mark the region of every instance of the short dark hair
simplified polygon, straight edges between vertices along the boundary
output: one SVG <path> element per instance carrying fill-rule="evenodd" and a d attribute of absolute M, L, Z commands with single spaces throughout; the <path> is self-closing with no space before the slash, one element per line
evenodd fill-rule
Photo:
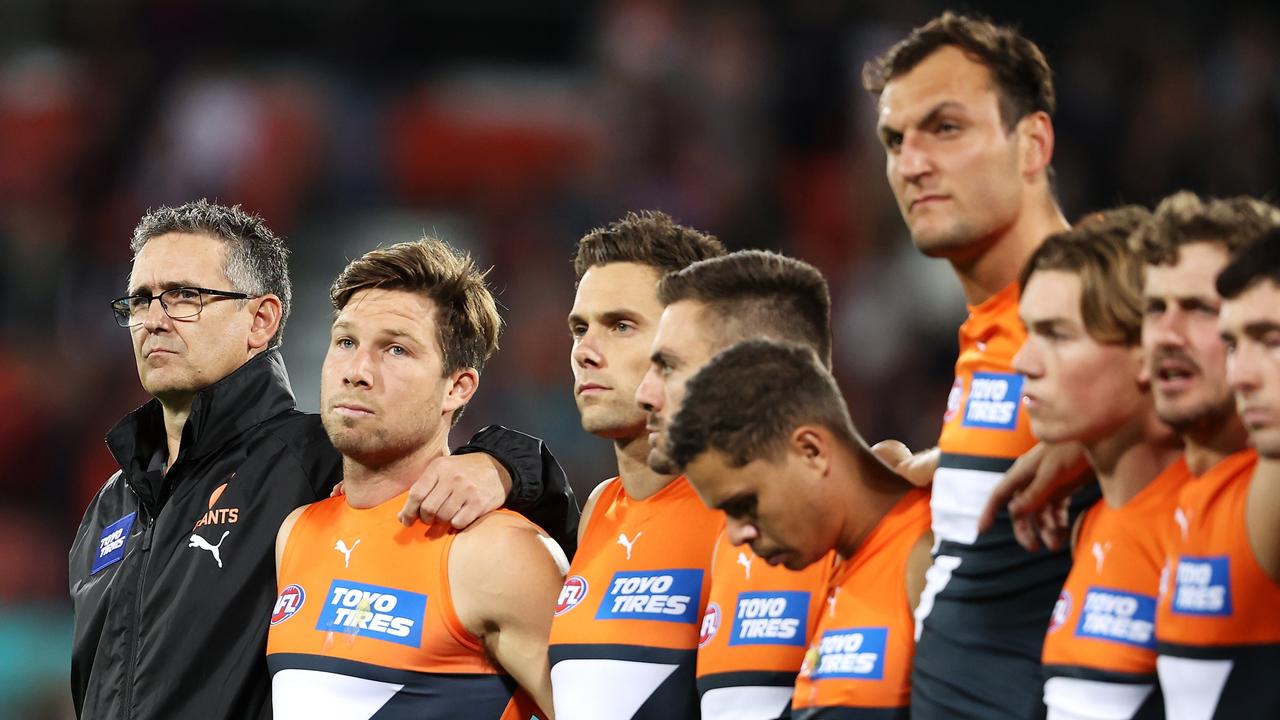
<path fill-rule="evenodd" d="M 1142 310 L 1142 265 L 1129 249 L 1128 238 L 1151 214 L 1145 207 L 1130 205 L 1090 214 L 1070 229 L 1050 236 L 1034 252 L 1020 272 L 1019 289 L 1024 290 L 1032 274 L 1038 271 L 1060 270 L 1072 273 L 1081 280 L 1080 312 L 1086 331 L 1098 342 L 1136 346 L 1141 340 Z"/>
<path fill-rule="evenodd" d="M 628 212 L 623 218 L 603 227 L 591 230 L 579 240 L 574 260 L 575 278 L 579 281 L 592 266 L 621 262 L 628 262 L 651 266 L 663 274 L 681 269 L 697 261 L 724 255 L 726 251 L 722 243 L 712 235 L 676 223 L 668 214 L 653 209 L 636 212 Z"/>
<path fill-rule="evenodd" d="M 454 248 L 442 240 L 427 236 L 420 240 L 374 249 L 348 264 L 334 281 L 329 295 L 335 311 L 341 311 L 355 294 L 363 290 L 400 290 L 423 294 L 432 300 L 436 308 L 437 341 L 443 360 L 443 371 L 446 375 L 468 366 L 480 371 L 489 357 L 497 350 L 501 324 L 495 300 L 486 283 L 487 271 L 479 270 L 469 255 Z"/>
<path fill-rule="evenodd" d="M 281 313 L 278 329 L 269 342 L 269 347 L 277 347 L 282 343 L 284 329 L 290 313 L 292 294 L 287 262 L 289 253 L 282 240 L 272 233 L 261 217 L 243 210 L 240 205 L 226 206 L 202 199 L 175 207 L 163 206 L 146 212 L 132 233 L 130 246 L 134 259 L 152 238 L 171 233 L 183 233 L 203 235 L 222 241 L 226 249 L 222 271 L 236 291 L 255 296 L 270 294 L 280 299 Z"/>
<path fill-rule="evenodd" d="M 957 48 L 989 70 L 997 91 L 1001 120 L 1009 133 L 1023 117 L 1035 112 L 1043 112 L 1052 117 L 1057 107 L 1051 69 L 1039 47 L 1013 27 L 998 25 L 984 18 L 960 15 L 947 11 L 922 26 L 914 28 L 908 36 L 894 45 L 882 55 L 864 64 L 862 76 L 864 88 L 878 98 L 889 82 L 909 72 L 940 48 L 950 46 Z"/>
<path fill-rule="evenodd" d="M 757 339 L 738 343 L 714 357 L 688 381 L 683 401 L 669 428 L 670 456 L 677 467 L 683 468 L 708 449 L 726 454 L 730 466 L 740 467 L 760 458 L 775 459 L 783 452 L 790 434 L 800 425 L 812 423 L 825 427 L 851 446 L 862 444 L 834 378 L 819 362 L 810 347 Z"/>
<path fill-rule="evenodd" d="M 1271 230 L 1237 252 L 1216 279 L 1216 288 L 1220 296 L 1226 299 L 1231 299 L 1238 296 L 1256 282 L 1267 279 L 1280 286 L 1280 228 Z"/>
<path fill-rule="evenodd" d="M 721 257 L 698 262 L 662 278 L 658 286 L 659 301 L 665 306 L 684 300 L 700 302 L 716 317 L 721 341 L 725 344 L 754 337 L 765 336 L 806 345 L 812 349 L 828 368 L 831 363 L 831 301 L 828 285 L 822 273 L 808 263 L 773 252 L 756 250 L 743 250 Z"/>
<path fill-rule="evenodd" d="M 1228 253 L 1233 254 L 1268 230 L 1280 226 L 1280 209 L 1263 201 L 1245 196 L 1226 198 L 1204 198 L 1184 189 L 1167 197 L 1160 202 L 1149 221 L 1135 231 L 1131 238 L 1134 250 L 1147 265 L 1172 265 L 1177 263 L 1181 246 L 1199 242 L 1216 242 L 1224 245 Z"/>

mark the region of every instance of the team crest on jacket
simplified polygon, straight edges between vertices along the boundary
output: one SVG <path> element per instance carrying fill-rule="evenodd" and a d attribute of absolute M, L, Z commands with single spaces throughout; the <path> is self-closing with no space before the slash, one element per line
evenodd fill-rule
<path fill-rule="evenodd" d="M 703 617 L 700 634 L 698 647 L 703 647 L 713 639 L 717 632 L 720 626 L 722 618 L 722 613 L 718 604 L 714 602 L 710 602 Z"/>
<path fill-rule="evenodd" d="M 589 586 L 585 578 L 574 574 L 566 579 L 554 609 L 554 615 L 558 616 L 572 609 L 582 602 L 589 590 Z"/>
<path fill-rule="evenodd" d="M 208 525 L 234 524 L 238 522 L 239 508 L 215 507 L 228 485 L 236 477 L 234 472 L 228 476 L 227 481 L 215 488 L 211 493 L 208 504 L 208 509 L 195 523 L 193 530 Z"/>
<path fill-rule="evenodd" d="M 304 604 L 306 597 L 304 589 L 296 584 L 291 584 L 282 590 L 277 598 L 271 618 L 270 625 L 274 626 L 288 619 L 298 612 Z"/>

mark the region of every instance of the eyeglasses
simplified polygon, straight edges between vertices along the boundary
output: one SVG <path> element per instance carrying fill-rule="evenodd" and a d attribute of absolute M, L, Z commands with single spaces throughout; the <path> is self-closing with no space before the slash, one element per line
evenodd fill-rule
<path fill-rule="evenodd" d="M 257 296 L 237 292 L 195 287 L 179 287 L 163 291 L 158 295 L 141 294 L 123 297 L 110 302 L 117 324 L 123 327 L 134 327 L 142 324 L 144 315 L 148 312 L 153 300 L 159 300 L 163 310 L 171 319 L 189 319 L 197 317 L 201 312 L 206 301 L 205 296 L 217 296 L 213 298 L 250 299 Z"/>

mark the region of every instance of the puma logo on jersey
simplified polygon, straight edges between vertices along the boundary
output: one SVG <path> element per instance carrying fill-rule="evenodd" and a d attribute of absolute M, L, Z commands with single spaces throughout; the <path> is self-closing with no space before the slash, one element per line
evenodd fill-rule
<path fill-rule="evenodd" d="M 1095 560 L 1096 570 L 1098 574 L 1102 573 L 1106 555 L 1110 550 L 1112 545 L 1110 541 L 1103 543 L 1094 541 L 1091 550 L 1093 556 Z"/>
<path fill-rule="evenodd" d="M 338 539 L 335 545 L 334 549 L 343 554 L 344 558 L 344 567 L 349 568 L 351 554 L 361 541 L 359 538 L 355 542 L 349 549 L 342 539 Z"/>
<path fill-rule="evenodd" d="M 1175 508 L 1174 518 L 1179 527 L 1181 532 L 1181 536 L 1184 541 L 1187 539 L 1189 524 L 1188 518 L 1181 507 Z"/>
<path fill-rule="evenodd" d="M 209 551 L 213 556 L 216 561 L 219 568 L 223 568 L 223 563 L 220 557 L 220 549 L 222 542 L 229 536 L 229 531 L 224 531 L 220 539 L 216 545 L 211 545 L 201 536 L 194 534 L 190 536 L 188 547 L 193 547 Z"/>
<path fill-rule="evenodd" d="M 617 540 L 617 544 L 624 546 L 626 553 L 626 559 L 630 561 L 632 554 L 633 546 L 643 534 L 643 532 L 637 532 L 635 538 L 630 539 L 629 540 L 625 534 L 620 533 Z"/>
<path fill-rule="evenodd" d="M 745 578 L 750 581 L 751 567 L 751 558 L 747 556 L 745 552 L 739 550 L 736 562 L 744 568 Z"/>

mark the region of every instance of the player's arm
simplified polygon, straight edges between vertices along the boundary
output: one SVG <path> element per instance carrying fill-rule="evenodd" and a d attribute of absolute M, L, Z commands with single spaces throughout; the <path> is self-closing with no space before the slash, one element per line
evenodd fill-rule
<path fill-rule="evenodd" d="M 1018 541 L 1029 550 L 1038 550 L 1041 542 L 1052 549 L 1060 548 L 1070 531 L 1067 509 L 1070 497 L 1075 491 L 1093 481 L 1082 444 L 1075 442 L 1047 444 L 1041 442 L 1017 459 L 991 493 L 979 521 L 979 530 L 984 533 L 990 528 L 1001 509 L 1007 506 Z"/>
<path fill-rule="evenodd" d="M 1246 505 L 1246 519 L 1247 533 L 1256 558 L 1261 567 L 1274 582 L 1280 583 L 1280 461 L 1261 458 L 1258 463 L 1248 490 Z"/>
<path fill-rule="evenodd" d="M 562 587 L 567 561 L 557 545 L 522 518 L 502 513 L 485 516 L 455 538 L 450 553 L 448 568 L 452 599 L 458 619 L 468 631 L 479 639 L 488 653 L 534 700 L 549 719 L 553 711 L 549 671 L 548 642 L 554 607 Z"/>
<path fill-rule="evenodd" d="M 603 490 L 610 481 L 603 481 L 594 488 L 583 507 L 579 525 L 577 529 L 577 541 L 580 546 L 583 535 L 589 523 L 590 518 L 601 494 Z"/>
<path fill-rule="evenodd" d="M 425 523 L 437 518 L 464 529 L 482 515 L 505 505 L 525 515 L 555 538 L 570 556 L 575 552 L 579 513 L 576 499 L 562 468 L 541 439 L 496 425 L 483 429 L 451 454 L 434 460 L 411 488 L 400 516 L 401 522 L 409 526 L 420 517 Z"/>
<path fill-rule="evenodd" d="M 275 562 L 278 580 L 282 564 L 283 554 L 292 530 L 297 521 L 305 510 L 307 506 L 302 506 L 292 511 L 285 519 L 282 523 L 278 531 L 275 547 Z"/>

